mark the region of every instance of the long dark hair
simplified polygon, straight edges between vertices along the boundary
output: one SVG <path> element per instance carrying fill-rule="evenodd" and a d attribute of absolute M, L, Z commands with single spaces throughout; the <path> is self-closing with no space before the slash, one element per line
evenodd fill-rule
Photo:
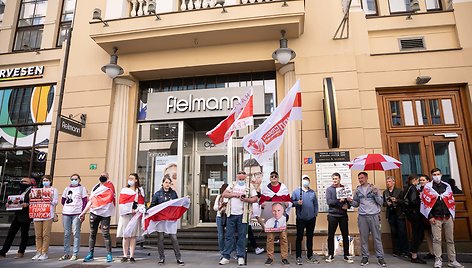
<path fill-rule="evenodd" d="M 136 180 L 135 187 L 137 188 L 141 187 L 140 184 L 139 177 L 137 173 L 130 173 L 129 176 L 134 176 Z"/>
<path fill-rule="evenodd" d="M 410 174 L 408 177 L 407 181 L 407 185 L 409 186 L 412 185 L 412 181 L 416 179 L 420 179 L 419 178 L 417 174 Z"/>

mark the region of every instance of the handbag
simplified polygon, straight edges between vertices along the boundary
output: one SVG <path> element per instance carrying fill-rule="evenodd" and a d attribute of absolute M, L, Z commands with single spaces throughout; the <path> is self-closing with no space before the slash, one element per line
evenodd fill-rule
<path fill-rule="evenodd" d="M 227 222 L 227 216 L 225 212 L 222 212 L 221 215 L 221 219 L 222 225 L 225 229 Z"/>

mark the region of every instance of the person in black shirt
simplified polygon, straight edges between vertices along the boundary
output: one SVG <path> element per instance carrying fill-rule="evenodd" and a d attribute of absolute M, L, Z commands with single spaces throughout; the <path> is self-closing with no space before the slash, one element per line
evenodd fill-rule
<path fill-rule="evenodd" d="M 422 220 L 422 216 L 420 212 L 420 204 L 419 177 L 415 175 L 410 175 L 408 178 L 408 183 L 404 191 L 404 195 L 405 209 L 407 218 L 411 225 L 412 231 L 412 238 L 410 243 L 411 263 L 417 263 L 426 264 L 426 261 L 421 258 L 417 255 L 418 249 L 423 241 L 424 237 L 424 224 Z"/>

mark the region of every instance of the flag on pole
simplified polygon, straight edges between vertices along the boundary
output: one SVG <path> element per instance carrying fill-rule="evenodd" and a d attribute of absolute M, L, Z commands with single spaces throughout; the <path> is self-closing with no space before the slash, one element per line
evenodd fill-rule
<path fill-rule="evenodd" d="M 248 92 L 246 92 L 239 102 L 237 102 L 227 118 L 222 121 L 213 129 L 207 132 L 206 135 L 212 140 L 215 145 L 226 143 L 235 131 L 246 127 L 253 124 L 253 88 L 251 87 Z"/>
<path fill-rule="evenodd" d="M 280 146 L 283 140 L 284 132 L 289 120 L 302 120 L 301 94 L 300 83 L 298 80 L 280 104 L 270 116 L 254 131 L 244 137 L 242 141 L 242 146 L 262 165 Z"/>
<path fill-rule="evenodd" d="M 168 234 L 176 234 L 178 225 L 177 222 L 188 209 L 190 205 L 190 198 L 186 197 L 182 197 L 184 198 L 175 199 L 162 203 L 149 209 L 143 218 L 143 225 L 144 234 L 150 234 L 157 231 L 160 232 L 164 232 Z"/>

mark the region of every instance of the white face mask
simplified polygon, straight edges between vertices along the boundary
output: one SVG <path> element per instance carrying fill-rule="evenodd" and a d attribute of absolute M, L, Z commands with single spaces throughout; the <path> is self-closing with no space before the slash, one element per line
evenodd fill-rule
<path fill-rule="evenodd" d="M 433 181 L 436 183 L 439 183 L 441 180 L 441 175 L 437 175 L 435 176 L 431 176 L 433 177 Z"/>
<path fill-rule="evenodd" d="M 303 180 L 302 183 L 303 187 L 309 187 L 310 183 L 308 180 Z"/>
<path fill-rule="evenodd" d="M 129 186 L 134 186 L 135 185 L 135 181 L 133 180 L 129 180 L 128 183 Z"/>
<path fill-rule="evenodd" d="M 244 186 L 245 185 L 245 181 L 243 180 L 244 181 L 239 180 L 238 183 L 239 186 Z"/>

